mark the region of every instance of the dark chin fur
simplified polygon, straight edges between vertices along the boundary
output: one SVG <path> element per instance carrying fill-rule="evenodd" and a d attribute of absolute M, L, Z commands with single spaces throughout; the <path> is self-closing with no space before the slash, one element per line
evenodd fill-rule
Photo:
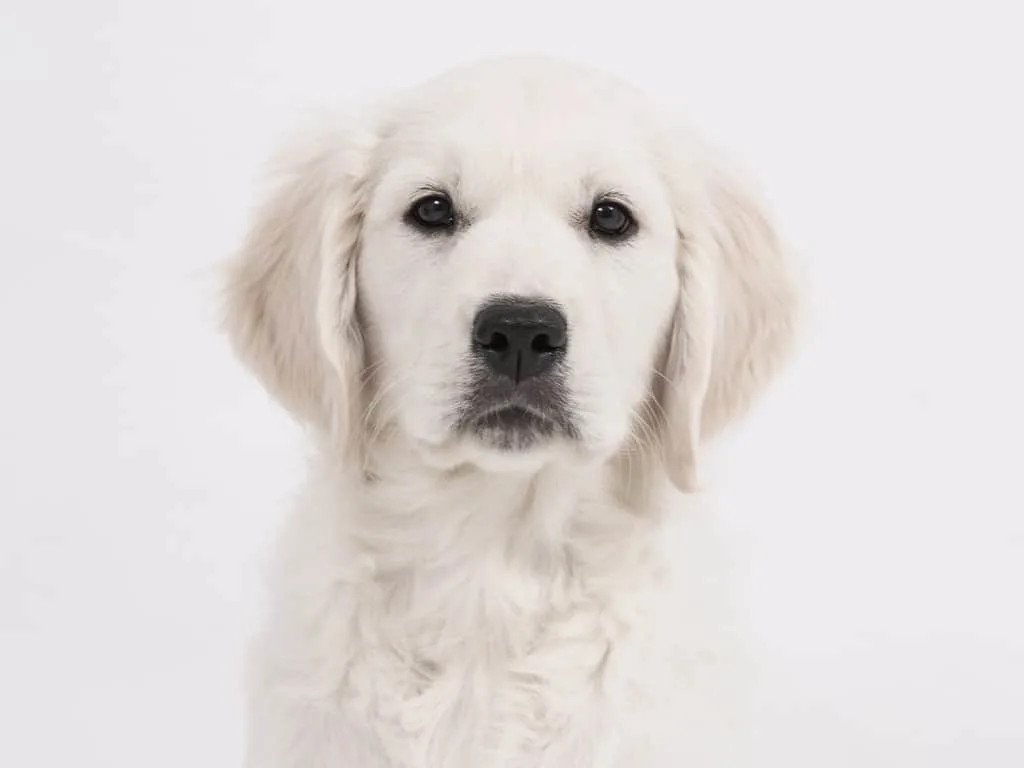
<path fill-rule="evenodd" d="M 461 401 L 455 420 L 456 432 L 474 436 L 489 447 L 505 451 L 523 451 L 557 437 L 578 440 L 578 429 L 575 425 L 563 375 L 560 371 L 513 386 L 509 380 L 497 378 L 482 370 L 477 370 Z"/>
<path fill-rule="evenodd" d="M 506 451 L 519 451 L 526 450 L 540 442 L 551 439 L 555 434 L 561 431 L 556 422 L 529 408 L 513 405 L 490 410 L 471 420 L 467 425 L 467 431 L 475 435 L 490 447 Z"/>

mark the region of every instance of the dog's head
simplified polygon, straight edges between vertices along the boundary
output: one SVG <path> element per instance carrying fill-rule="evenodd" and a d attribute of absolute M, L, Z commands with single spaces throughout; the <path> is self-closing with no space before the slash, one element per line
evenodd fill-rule
<path fill-rule="evenodd" d="M 438 466 L 535 467 L 559 457 L 605 458 L 639 443 L 659 445 L 669 476 L 681 487 L 689 486 L 699 443 L 744 410 L 774 372 L 790 341 L 795 296 L 783 253 L 760 208 L 693 137 L 661 120 L 639 92 L 609 76 L 548 59 L 508 58 L 452 70 L 301 146 L 285 157 L 277 187 L 257 217 L 230 278 L 229 329 L 240 355 L 287 408 L 356 458 L 374 440 L 396 432 Z"/>

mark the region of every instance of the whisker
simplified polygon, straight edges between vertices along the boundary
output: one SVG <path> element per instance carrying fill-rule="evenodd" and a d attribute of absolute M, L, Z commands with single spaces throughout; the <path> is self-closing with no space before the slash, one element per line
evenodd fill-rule
<path fill-rule="evenodd" d="M 363 429 L 369 428 L 377 411 L 389 394 L 407 379 L 407 375 L 389 378 L 379 385 L 372 399 L 365 409 L 363 417 Z"/>

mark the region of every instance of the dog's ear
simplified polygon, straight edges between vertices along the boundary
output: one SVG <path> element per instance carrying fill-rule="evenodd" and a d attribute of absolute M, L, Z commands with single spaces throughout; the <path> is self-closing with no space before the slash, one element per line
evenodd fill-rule
<path fill-rule="evenodd" d="M 665 415 L 664 458 L 668 475 L 681 491 L 695 488 L 698 453 L 701 444 L 744 413 L 775 375 L 792 345 L 798 305 L 795 274 L 787 252 L 763 208 L 750 189 L 716 160 L 714 166 L 697 164 L 674 165 L 675 178 L 668 181 L 674 195 L 680 240 L 678 249 L 679 299 L 668 347 L 661 398 Z"/>
<path fill-rule="evenodd" d="M 227 270 L 226 331 L 238 356 L 252 370 L 266 389 L 302 422 L 334 439 L 345 453 L 356 447 L 361 426 L 360 384 L 363 367 L 363 348 L 356 315 L 356 262 L 369 159 L 374 138 L 368 131 L 328 130 L 305 136 L 271 165 L 271 191 L 254 216 L 240 251 Z"/>

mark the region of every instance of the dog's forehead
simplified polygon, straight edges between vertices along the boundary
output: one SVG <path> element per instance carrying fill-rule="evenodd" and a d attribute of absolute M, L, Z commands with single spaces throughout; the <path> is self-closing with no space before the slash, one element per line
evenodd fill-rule
<path fill-rule="evenodd" d="M 407 91 L 405 102 L 415 111 L 438 111 L 448 114 L 469 112 L 482 117 L 500 117 L 515 114 L 525 115 L 584 114 L 612 116 L 626 111 L 634 114 L 646 112 L 651 105 L 645 94 L 632 84 L 602 71 L 563 61 L 539 57 L 500 57 L 470 66 L 452 69 Z"/>
<path fill-rule="evenodd" d="M 476 187 L 481 192 L 522 182 L 537 190 L 575 185 L 591 180 L 596 184 L 622 184 L 652 175 L 655 123 L 644 99 L 627 85 L 602 74 L 574 69 L 549 71 L 536 67 L 500 67 L 454 73 L 414 90 L 395 116 L 384 145 L 389 166 L 405 166 L 410 176 L 417 174 L 443 182 L 455 177 L 467 192 Z"/>
<path fill-rule="evenodd" d="M 545 114 L 527 111 L 504 111 L 501 115 L 473 104 L 460 114 L 450 113 L 440 118 L 431 116 L 422 121 L 406 123 L 395 137 L 393 158 L 431 160 L 447 168 L 458 167 L 463 177 L 479 173 L 506 180 L 512 177 L 543 171 L 547 174 L 560 170 L 568 175 L 604 169 L 628 168 L 647 159 L 650 145 L 640 139 L 636 131 L 617 116 L 579 115 L 567 110 Z"/>

